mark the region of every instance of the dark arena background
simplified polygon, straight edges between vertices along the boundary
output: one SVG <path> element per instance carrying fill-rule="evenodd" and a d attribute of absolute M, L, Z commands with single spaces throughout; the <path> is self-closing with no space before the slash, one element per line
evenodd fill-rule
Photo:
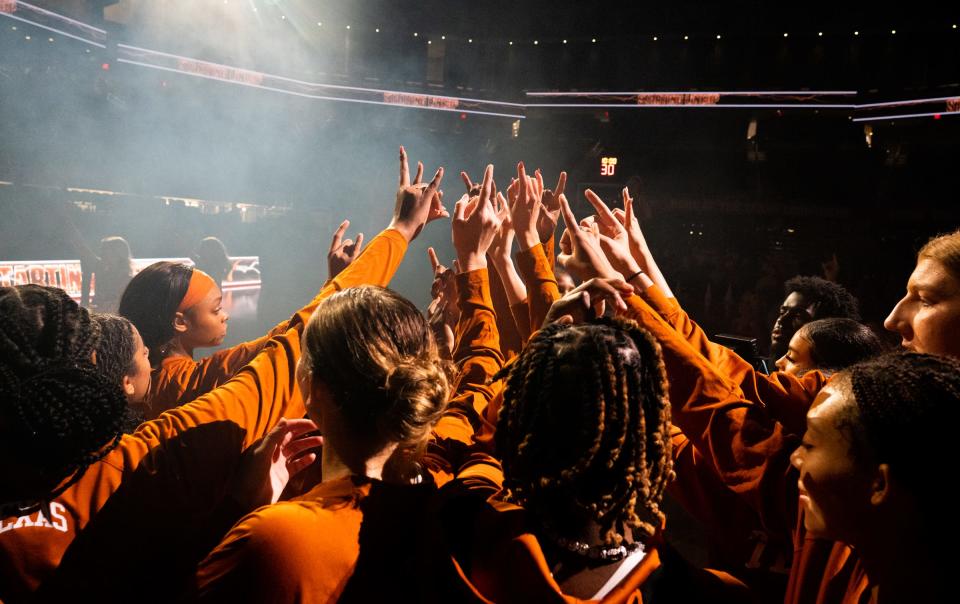
<path fill-rule="evenodd" d="M 578 214 L 587 213 L 582 191 L 591 187 L 611 203 L 625 185 L 641 203 L 643 226 L 680 301 L 710 331 L 749 335 L 765 341 L 786 277 L 820 273 L 836 257 L 840 281 L 861 298 L 865 320 L 877 325 L 901 295 L 919 243 L 960 223 L 957 173 L 960 145 L 960 4 L 904 5 L 895 14 L 868 3 L 685 2 L 681 3 L 504 1 L 120 0 L 0 1 L 0 282 L 61 284 L 80 297 L 80 251 L 113 234 L 126 238 L 136 259 L 189 258 L 205 236 L 219 237 L 234 259 L 232 343 L 259 334 L 309 297 L 326 279 L 325 255 L 331 234 L 343 218 L 371 238 L 392 216 L 399 144 L 430 169 L 444 163 L 447 206 L 462 193 L 459 169 L 478 177 L 488 161 L 507 174 L 518 159 L 543 170 L 548 182 L 567 169 Z M 444 227 L 419 236 L 393 286 L 424 308 L 429 300 L 428 245 L 449 262 L 454 254 Z"/>

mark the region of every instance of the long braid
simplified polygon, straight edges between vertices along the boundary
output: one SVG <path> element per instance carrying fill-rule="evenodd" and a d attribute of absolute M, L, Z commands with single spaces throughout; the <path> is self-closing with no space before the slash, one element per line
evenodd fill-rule
<path fill-rule="evenodd" d="M 118 441 L 126 406 L 126 399 L 120 387 L 97 373 L 92 362 L 92 355 L 100 335 L 99 325 L 61 289 L 33 285 L 0 288 L 0 420 L 3 455 L 28 467 L 39 468 L 50 488 L 105 455 Z M 44 493 L 28 493 L 28 497 L 43 497 Z"/>
<path fill-rule="evenodd" d="M 570 530 L 569 520 L 587 518 L 599 523 L 606 544 L 620 544 L 628 527 L 636 539 L 652 535 L 664 521 L 659 501 L 673 476 L 670 443 L 669 405 L 665 395 L 665 375 L 659 349 L 651 337 L 631 321 L 601 319 L 587 325 L 549 325 L 538 333 L 507 373 L 503 404 L 494 443 L 503 462 L 506 498 L 526 507 L 551 529 Z"/>

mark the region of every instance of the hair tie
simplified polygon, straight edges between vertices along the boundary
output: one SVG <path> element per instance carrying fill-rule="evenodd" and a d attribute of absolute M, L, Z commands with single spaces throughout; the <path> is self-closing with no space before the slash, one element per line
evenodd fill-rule
<path fill-rule="evenodd" d="M 206 272 L 194 267 L 188 288 L 177 309 L 178 312 L 182 312 L 202 301 L 211 290 L 217 286 L 215 282 Z"/>

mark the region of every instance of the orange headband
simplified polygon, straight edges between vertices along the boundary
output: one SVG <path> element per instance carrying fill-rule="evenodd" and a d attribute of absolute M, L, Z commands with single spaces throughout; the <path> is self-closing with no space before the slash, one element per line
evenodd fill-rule
<path fill-rule="evenodd" d="M 203 300 L 210 290 L 216 287 L 216 284 L 210 276 L 198 268 L 194 268 L 188 288 L 176 311 L 182 312 L 193 306 Z"/>

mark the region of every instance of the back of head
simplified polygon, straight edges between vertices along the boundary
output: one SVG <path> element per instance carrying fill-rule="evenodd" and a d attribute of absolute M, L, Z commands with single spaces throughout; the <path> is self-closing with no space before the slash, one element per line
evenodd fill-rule
<path fill-rule="evenodd" d="M 128 276 L 132 273 L 131 268 L 132 254 L 129 244 L 123 237 L 115 236 L 110 236 L 102 239 L 100 243 L 100 256 L 103 266 L 119 272 L 123 272 Z"/>
<path fill-rule="evenodd" d="M 857 365 L 839 375 L 850 382 L 856 405 L 850 405 L 840 423 L 850 439 L 853 456 L 858 462 L 873 465 L 888 464 L 893 480 L 912 495 L 919 507 L 917 520 L 924 526 L 923 538 L 941 540 L 947 524 L 952 523 L 954 502 L 943 494 L 943 460 L 951 459 L 960 403 L 960 361 L 952 358 L 912 352 L 894 352 Z"/>
<path fill-rule="evenodd" d="M 933 238 L 921 248 L 918 254 L 918 259 L 928 258 L 934 260 L 944 266 L 953 277 L 960 280 L 960 229 L 951 233 L 938 236 Z"/>
<path fill-rule="evenodd" d="M 797 292 L 801 294 L 808 303 L 817 303 L 814 319 L 827 318 L 844 318 L 856 320 L 860 319 L 858 300 L 850 292 L 840 285 L 816 276 L 797 276 L 790 279 L 785 283 L 784 288 L 786 294 Z"/>
<path fill-rule="evenodd" d="M 0 288 L 0 432 L 0 452 L 5 470 L 1 499 L 41 498 L 66 477 L 102 456 L 118 438 L 126 407 L 126 400 L 119 385 L 111 383 L 94 370 L 91 357 L 101 335 L 98 324 L 62 290 L 34 285 Z"/>
<path fill-rule="evenodd" d="M 98 325 L 100 329 L 100 338 L 96 348 L 96 371 L 112 382 L 120 384 L 125 376 L 131 375 L 135 369 L 135 360 L 136 344 L 132 325 L 130 321 L 123 317 L 107 313 L 94 313 L 90 316 Z"/>
<path fill-rule="evenodd" d="M 226 248 L 222 241 L 215 237 L 206 237 L 201 242 L 197 249 L 194 259 L 197 267 L 213 277 L 218 282 L 225 278 L 229 272 L 231 264 Z"/>
<path fill-rule="evenodd" d="M 563 538 L 578 537 L 564 532 L 579 530 L 585 521 L 597 522 L 606 544 L 618 546 L 628 527 L 636 540 L 653 534 L 665 519 L 659 505 L 666 487 L 673 476 L 670 434 L 670 408 L 665 391 L 665 372 L 657 343 L 633 322 L 602 319 L 586 324 L 571 325 L 551 324 L 534 336 L 509 371 L 496 433 L 496 450 L 502 461 L 509 498 L 532 513 L 545 529 Z"/>
<path fill-rule="evenodd" d="M 811 358 L 816 368 L 824 373 L 832 373 L 877 356 L 885 351 L 885 346 L 878 336 L 868 327 L 854 320 L 845 318 L 830 318 L 813 321 L 803 326 L 801 333 L 811 344 L 810 351 Z"/>
<path fill-rule="evenodd" d="M 148 266 L 132 278 L 124 291 L 120 301 L 118 313 L 132 322 L 140 333 L 145 345 L 150 349 L 150 359 L 152 364 L 157 364 L 161 358 L 162 352 L 161 348 L 171 340 L 175 334 L 173 323 L 178 308 L 188 290 L 194 269 L 184 264 L 165 261 L 161 261 Z"/>
<path fill-rule="evenodd" d="M 342 291 L 323 301 L 306 326 L 301 364 L 328 389 L 349 430 L 359 441 L 399 443 L 396 463 L 416 460 L 434 424 L 444 412 L 448 395 L 447 375 L 429 326 L 423 314 L 409 301 L 390 290 L 373 286 L 362 286 Z"/>

